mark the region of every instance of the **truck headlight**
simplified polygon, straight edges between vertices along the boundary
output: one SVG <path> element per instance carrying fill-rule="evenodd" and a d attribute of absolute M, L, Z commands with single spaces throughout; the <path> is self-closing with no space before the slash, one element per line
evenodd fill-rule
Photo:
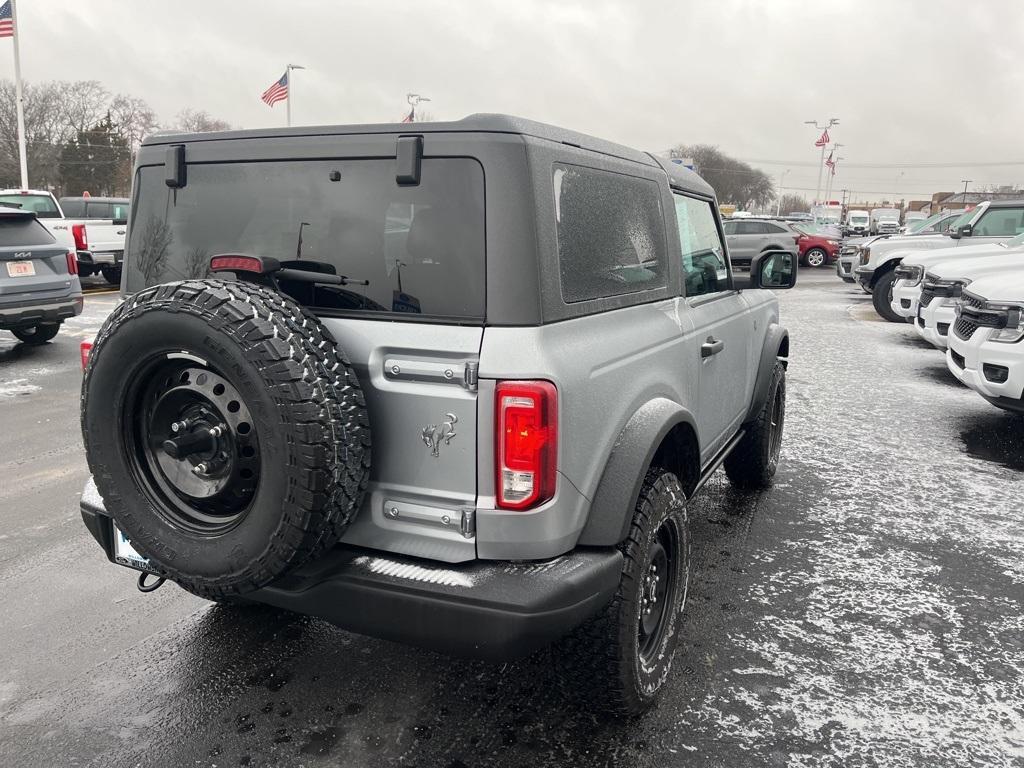
<path fill-rule="evenodd" d="M 922 281 L 924 274 L 924 267 L 917 265 L 910 265 L 900 264 L 895 268 L 894 273 L 897 279 L 901 279 L 907 282 L 908 287 L 912 287 L 918 285 Z"/>
<path fill-rule="evenodd" d="M 862 267 L 868 264 L 870 257 L 870 247 L 866 246 L 862 246 L 859 250 L 859 262 Z"/>
<path fill-rule="evenodd" d="M 986 309 L 1006 312 L 1006 324 L 1001 328 L 995 330 L 989 338 L 990 341 L 1005 343 L 1017 343 L 1024 337 L 1024 308 L 1020 305 L 994 304 L 987 304 Z"/>

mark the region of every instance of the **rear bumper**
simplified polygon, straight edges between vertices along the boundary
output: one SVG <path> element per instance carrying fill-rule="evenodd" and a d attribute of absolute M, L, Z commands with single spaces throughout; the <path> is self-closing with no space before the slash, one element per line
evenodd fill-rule
<path fill-rule="evenodd" d="M 123 263 L 123 251 L 102 252 L 96 251 L 76 251 L 76 257 L 79 263 L 92 267 L 101 268 L 105 266 L 113 266 Z"/>
<path fill-rule="evenodd" d="M 250 600 L 325 619 L 343 629 L 465 657 L 501 661 L 522 657 L 554 641 L 600 611 L 612 599 L 619 582 L 623 555 L 612 548 L 579 549 L 549 561 L 523 563 L 484 561 L 439 566 L 434 562 L 341 545 L 261 590 L 245 595 Z M 113 528 L 91 480 L 82 495 L 81 510 L 84 523 L 113 563 Z"/>
<path fill-rule="evenodd" d="M 80 293 L 63 299 L 40 302 L 31 300 L 8 303 L 0 303 L 0 327 L 5 329 L 43 324 L 59 323 L 68 318 L 76 316 L 82 312 L 83 304 L 83 298 Z"/>

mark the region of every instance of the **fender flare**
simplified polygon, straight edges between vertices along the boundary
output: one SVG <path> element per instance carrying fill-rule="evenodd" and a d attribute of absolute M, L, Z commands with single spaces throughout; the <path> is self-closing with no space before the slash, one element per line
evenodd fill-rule
<path fill-rule="evenodd" d="M 666 436 L 679 424 L 688 424 L 696 434 L 696 422 L 694 416 L 680 404 L 666 398 L 659 397 L 648 401 L 635 411 L 621 431 L 611 451 L 591 504 L 587 520 L 578 540 L 578 545 L 614 546 L 626 537 L 647 470 Z"/>
<path fill-rule="evenodd" d="M 778 324 L 772 323 L 768 327 L 762 349 L 750 407 L 744 422 L 748 422 L 760 412 L 766 399 L 773 369 L 776 361 L 781 357 L 779 353 L 784 344 L 788 347 L 789 334 L 785 328 Z"/>
<path fill-rule="evenodd" d="M 902 263 L 902 256 L 893 256 L 879 263 L 871 275 L 869 283 L 870 287 L 873 288 L 878 279 Z"/>

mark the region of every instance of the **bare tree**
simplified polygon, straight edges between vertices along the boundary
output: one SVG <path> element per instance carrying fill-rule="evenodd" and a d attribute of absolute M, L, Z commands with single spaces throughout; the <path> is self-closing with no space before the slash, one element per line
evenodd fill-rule
<path fill-rule="evenodd" d="M 55 186 L 59 181 L 58 163 L 62 146 L 74 134 L 68 127 L 64 118 L 59 83 L 45 82 L 40 84 L 24 83 L 24 108 L 27 154 L 30 183 L 38 187 Z M 0 186 L 19 186 L 20 180 L 15 87 L 13 81 L 0 81 Z"/>
<path fill-rule="evenodd" d="M 100 122 L 107 112 L 110 104 L 110 93 L 97 81 L 59 81 L 54 84 L 59 94 L 62 106 L 63 118 L 67 127 L 72 135 L 85 131 Z"/>
<path fill-rule="evenodd" d="M 774 185 L 767 174 L 727 155 L 714 146 L 706 145 L 680 145 L 670 150 L 670 158 L 692 158 L 697 171 L 715 190 L 720 202 L 735 204 L 744 207 L 764 206 L 775 199 Z"/>
<path fill-rule="evenodd" d="M 799 195 L 789 193 L 781 195 L 779 202 L 779 208 L 781 213 L 798 212 L 808 212 L 810 209 L 810 204 L 807 199 Z"/>
<path fill-rule="evenodd" d="M 112 121 L 118 134 L 124 139 L 134 155 L 140 145 L 143 138 L 160 127 L 154 111 L 144 99 L 134 97 L 124 94 L 119 94 L 112 101 L 109 108 Z"/>
<path fill-rule="evenodd" d="M 233 126 L 227 122 L 213 117 L 205 111 L 187 108 L 178 113 L 175 127 L 185 132 L 195 133 L 230 130 Z"/>

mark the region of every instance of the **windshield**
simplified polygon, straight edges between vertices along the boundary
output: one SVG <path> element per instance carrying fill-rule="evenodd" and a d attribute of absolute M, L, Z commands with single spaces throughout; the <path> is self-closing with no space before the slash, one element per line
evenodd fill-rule
<path fill-rule="evenodd" d="M 920 231 L 930 226 L 940 220 L 945 214 L 935 214 L 927 218 L 913 221 L 907 225 L 907 233 L 910 234 Z"/>
<path fill-rule="evenodd" d="M 484 183 L 481 165 L 470 158 L 423 159 L 420 184 L 409 187 L 397 184 L 394 159 L 291 161 L 198 164 L 189 168 L 187 186 L 176 190 L 166 187 L 163 166 L 143 168 L 139 173 L 126 254 L 125 291 L 134 292 L 158 283 L 206 276 L 210 259 L 215 254 L 251 254 L 279 259 L 283 265 L 350 277 L 353 282 L 343 286 L 302 283 L 287 286 L 287 292 L 301 303 L 326 313 L 368 312 L 482 320 L 484 311 Z"/>
<path fill-rule="evenodd" d="M 53 198 L 48 195 L 17 194 L 9 195 L 0 195 L 0 204 L 10 207 L 14 207 L 35 212 L 38 218 L 60 218 L 61 214 Z"/>
<path fill-rule="evenodd" d="M 966 211 L 957 218 L 953 220 L 948 229 L 953 232 L 957 231 L 961 227 L 969 223 L 973 219 L 976 214 L 975 208 L 970 210 Z"/>
<path fill-rule="evenodd" d="M 868 222 L 869 218 L 867 215 L 854 215 L 850 217 L 850 223 L 860 224 L 864 224 Z"/>

